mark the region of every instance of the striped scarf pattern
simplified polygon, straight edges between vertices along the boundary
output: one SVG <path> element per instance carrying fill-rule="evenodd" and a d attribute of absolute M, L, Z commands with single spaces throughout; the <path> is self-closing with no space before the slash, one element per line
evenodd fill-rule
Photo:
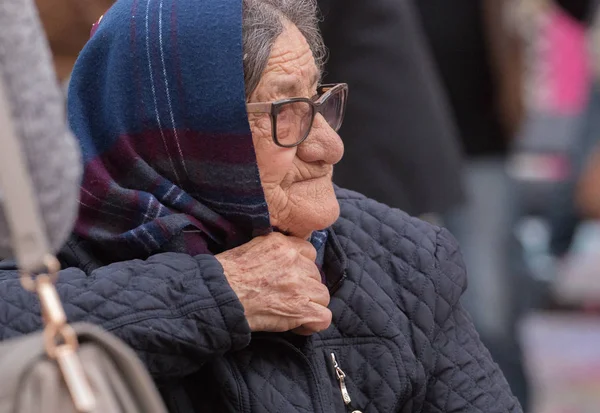
<path fill-rule="evenodd" d="M 119 0 L 103 17 L 76 63 L 70 83 L 68 101 L 69 123 L 80 143 L 85 164 L 76 233 L 115 259 L 143 258 L 158 252 L 175 251 L 192 254 L 217 253 L 240 245 L 255 236 L 271 232 L 268 210 L 261 184 L 245 106 L 244 78 L 242 59 L 242 13 L 240 0 L 199 1 L 195 0 Z"/>

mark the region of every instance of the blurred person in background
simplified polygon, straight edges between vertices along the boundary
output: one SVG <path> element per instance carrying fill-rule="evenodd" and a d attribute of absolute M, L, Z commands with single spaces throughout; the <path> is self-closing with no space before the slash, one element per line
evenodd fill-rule
<path fill-rule="evenodd" d="M 469 288 L 464 297 L 464 304 L 471 314 L 479 332 L 504 371 L 516 395 L 525 403 L 526 393 L 517 344 L 510 319 L 513 295 L 510 278 L 513 268 L 515 243 L 512 233 L 514 211 L 511 184 L 504 167 L 511 140 L 518 129 L 522 118 L 520 49 L 517 41 L 509 35 L 503 24 L 505 1 L 491 0 L 456 0 L 451 2 L 438 0 L 415 0 L 444 85 L 447 91 L 466 157 L 465 178 L 467 204 L 445 215 L 445 224 L 461 242 L 466 264 L 470 271 Z"/>
<path fill-rule="evenodd" d="M 416 215 L 445 213 L 464 201 L 461 172 L 462 162 L 456 127 L 416 11 L 411 0 L 374 0 L 349 2 L 345 0 L 318 0 L 323 18 L 321 29 L 330 55 L 325 68 L 326 82 L 343 81 L 349 84 L 352 96 L 348 103 L 346 119 L 340 133 L 344 138 L 346 150 L 343 161 L 337 166 L 334 181 L 341 186 L 362 192 L 373 198 Z"/>
<path fill-rule="evenodd" d="M 594 165 L 596 157 L 592 156 L 586 173 L 588 159 L 600 141 L 600 85 L 598 81 L 600 46 L 600 26 L 598 16 L 599 0 L 557 0 L 557 4 L 571 16 L 588 27 L 591 48 L 590 49 L 592 59 L 593 79 L 594 84 L 591 89 L 588 103 L 582 116 L 582 121 L 571 148 L 569 155 L 570 173 L 566 180 L 557 187 L 551 203 L 549 214 L 550 220 L 550 251 L 556 258 L 563 258 L 568 252 L 572 245 L 577 228 L 584 218 L 589 214 L 593 215 L 592 211 L 595 207 L 590 196 L 593 192 L 593 188 L 589 187 L 590 179 L 594 174 Z"/>
<path fill-rule="evenodd" d="M 55 69 L 58 79 L 66 87 L 72 70 L 79 53 L 90 37 L 90 31 L 93 25 L 108 8 L 113 4 L 115 0 L 35 0 L 43 26 L 46 33 L 53 56 Z"/>
<path fill-rule="evenodd" d="M 577 229 L 586 218 L 596 219 L 600 217 L 598 207 L 597 190 L 595 186 L 600 187 L 598 179 L 598 145 L 600 141 L 600 85 L 596 84 L 592 89 L 589 102 L 582 117 L 582 121 L 569 154 L 570 173 L 566 180 L 556 187 L 549 210 L 550 236 L 550 252 L 555 258 L 562 259 L 567 255 L 572 247 Z"/>
<path fill-rule="evenodd" d="M 592 64 L 594 76 L 594 87 L 592 88 L 590 100 L 587 108 L 584 127 L 578 141 L 579 145 L 576 149 L 574 158 L 578 161 L 576 164 L 579 168 L 570 183 L 570 192 L 571 208 L 575 210 L 571 214 L 579 219 L 575 222 L 585 218 L 596 220 L 600 220 L 600 82 L 600 1 L 589 0 L 587 10 L 586 20 L 591 23 L 590 31 Z"/>
<path fill-rule="evenodd" d="M 475 320 L 481 331 L 493 331 L 497 326 L 497 319 L 504 310 L 497 294 L 508 271 L 507 264 L 506 239 L 510 230 L 510 190 L 505 170 L 505 161 L 511 138 L 519 124 L 521 104 L 518 72 L 519 68 L 507 63 L 518 61 L 518 55 L 509 45 L 499 25 L 500 21 L 498 6 L 502 2 L 495 2 L 488 8 L 483 0 L 458 0 L 451 2 L 435 0 L 423 0 L 416 2 L 442 78 L 448 94 L 466 157 L 465 179 L 467 190 L 467 206 L 447 216 L 447 224 L 456 236 L 461 239 L 467 264 L 479 278 L 470 280 L 470 290 L 467 294 L 472 301 L 470 306 Z"/>

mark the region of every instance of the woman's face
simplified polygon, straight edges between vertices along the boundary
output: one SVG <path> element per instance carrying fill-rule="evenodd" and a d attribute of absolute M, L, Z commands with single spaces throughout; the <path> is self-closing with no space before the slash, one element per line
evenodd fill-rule
<path fill-rule="evenodd" d="M 273 141 L 271 122 L 269 114 L 250 114 L 249 119 L 262 183 L 271 218 L 271 224 L 282 231 L 306 240 L 313 231 L 326 228 L 334 223 L 339 215 L 339 205 L 334 192 L 332 181 L 333 165 L 340 161 L 343 155 L 343 145 L 339 137 L 319 113 L 315 118 L 312 129 L 307 139 L 297 147 L 285 148 L 277 146 Z M 310 47 L 304 37 L 294 25 L 287 23 L 284 31 L 274 43 L 269 61 L 258 86 L 249 98 L 249 102 L 267 102 L 294 97 L 311 97 L 316 94 L 320 74 L 314 60 Z"/>

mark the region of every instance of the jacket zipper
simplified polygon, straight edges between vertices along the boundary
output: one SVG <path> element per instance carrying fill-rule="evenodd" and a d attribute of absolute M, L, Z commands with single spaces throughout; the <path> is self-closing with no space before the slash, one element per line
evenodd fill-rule
<path fill-rule="evenodd" d="M 348 410 L 354 413 L 363 413 L 359 410 L 353 410 L 351 404 L 352 400 L 349 393 L 345 382 L 346 376 L 345 372 L 341 368 L 336 358 L 334 353 L 331 353 L 331 358 L 332 362 L 337 378 L 339 382 L 341 393 L 343 401 Z"/>

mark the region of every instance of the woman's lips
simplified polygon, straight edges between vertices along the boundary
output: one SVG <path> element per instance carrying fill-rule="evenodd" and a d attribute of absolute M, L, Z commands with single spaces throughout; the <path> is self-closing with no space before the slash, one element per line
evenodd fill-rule
<path fill-rule="evenodd" d="M 323 179 L 329 179 L 330 177 L 330 175 L 329 174 L 325 174 L 320 176 L 308 178 L 295 181 L 294 183 L 298 184 L 303 183 L 309 183 Z"/>
<path fill-rule="evenodd" d="M 329 175 L 324 175 L 322 176 L 306 179 L 298 182 L 309 182 L 319 180 L 323 178 L 327 178 L 328 176 Z"/>

